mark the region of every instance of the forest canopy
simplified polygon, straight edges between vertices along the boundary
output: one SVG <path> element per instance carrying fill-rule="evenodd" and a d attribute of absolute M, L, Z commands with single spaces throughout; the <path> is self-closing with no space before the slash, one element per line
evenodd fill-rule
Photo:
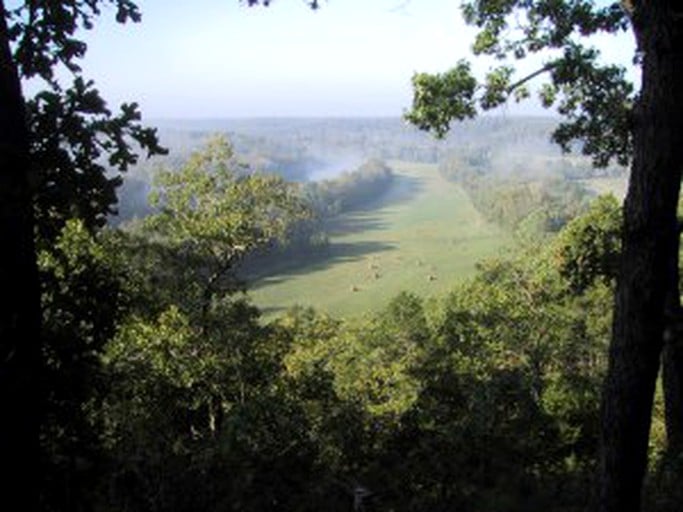
<path fill-rule="evenodd" d="M 87 49 L 80 36 L 111 5 L 119 23 L 140 22 L 142 13 L 131 0 L 0 2 L 0 218 L 2 311 L 0 315 L 0 447 L 8 506 L 31 510 L 495 510 L 600 510 L 605 512 L 680 509 L 681 354 L 676 327 L 680 314 L 678 202 L 683 131 L 680 9 L 673 1 L 605 5 L 587 1 L 476 1 L 463 4 L 465 20 L 478 29 L 473 53 L 520 59 L 549 49 L 556 53 L 539 71 L 549 76 L 540 99 L 566 118 L 553 137 L 566 150 L 574 139 L 596 165 L 631 164 L 631 180 L 623 212 L 615 198 L 603 197 L 589 203 L 573 182 L 539 188 L 484 180 L 477 168 L 486 166 L 487 152 L 461 153 L 441 166 L 494 221 L 518 227 L 541 216 L 547 229 L 507 255 L 480 262 L 473 278 L 453 286 L 445 297 L 424 298 L 407 290 L 364 318 L 334 318 L 310 308 L 296 308 L 269 320 L 250 301 L 236 273 L 237 264 L 304 231 L 314 212 L 330 217 L 370 205 L 397 178 L 390 164 L 375 159 L 336 180 L 304 185 L 238 165 L 229 142 L 219 138 L 180 161 L 179 168 L 159 171 L 148 216 L 124 227 L 106 226 L 115 209 L 122 173 L 137 163 L 140 156 L 166 153 L 155 130 L 144 126 L 135 102 L 111 109 L 79 66 Z M 511 66 L 497 67 L 479 82 L 465 60 L 446 73 L 414 75 L 415 99 L 408 120 L 443 137 L 452 123 L 527 94 Z M 637 95 L 620 68 L 602 64 L 578 36 L 632 30 L 638 41 L 644 83 Z M 404 152 L 437 162 L 443 154 L 419 145 Z M 41 84 L 35 96 L 24 97 L 27 79 Z M 56 68 L 65 69 L 70 80 L 57 80 Z M 661 391 L 655 386 L 660 366 L 664 368 Z M 269 1 L 247 0 L 247 6 L 268 5 Z"/>

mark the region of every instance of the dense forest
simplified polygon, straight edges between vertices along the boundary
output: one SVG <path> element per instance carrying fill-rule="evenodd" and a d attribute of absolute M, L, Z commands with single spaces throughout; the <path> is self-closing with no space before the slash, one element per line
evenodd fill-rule
<path fill-rule="evenodd" d="M 152 192 L 153 213 L 132 223 L 91 233 L 81 220 L 69 220 L 39 256 L 47 344 L 45 361 L 50 390 L 44 433 L 46 484 L 42 497 L 44 509 L 207 510 L 584 510 L 595 502 L 590 490 L 597 461 L 600 383 L 604 376 L 621 216 L 618 200 L 601 196 L 551 236 L 517 248 L 510 256 L 482 262 L 476 276 L 443 297 L 423 299 L 407 291 L 397 296 L 375 316 L 345 320 L 300 307 L 266 323 L 242 291 L 245 283 L 234 274 L 239 262 L 252 253 L 275 248 L 309 220 L 313 211 L 327 217 L 367 203 L 392 173 L 377 161 L 332 181 L 299 184 L 237 166 L 230 144 L 218 137 L 177 169 L 159 172 Z M 653 510 L 674 510 L 678 497 L 665 449 L 660 396 L 651 451 L 654 470 L 649 485 Z M 554 204 L 540 202 L 535 206 L 553 212 Z"/>
<path fill-rule="evenodd" d="M 230 147 L 217 140 L 178 171 L 162 174 L 156 198 L 158 211 L 126 230 L 105 230 L 93 237 L 80 221 L 67 221 L 54 244 L 40 255 L 46 325 L 52 333 L 47 367 L 52 377 L 48 429 L 48 502 L 72 509 L 94 501 L 104 508 L 179 510 L 350 510 L 356 505 L 384 510 L 460 509 L 583 510 L 591 500 L 585 489 L 594 472 L 598 425 L 597 400 L 609 333 L 609 310 L 620 217 L 616 199 L 599 199 L 584 215 L 569 223 L 549 245 L 521 249 L 517 256 L 483 263 L 476 278 L 444 297 L 427 302 L 407 292 L 394 298 L 379 315 L 360 320 L 344 320 L 317 314 L 313 309 L 294 310 L 265 325 L 237 287 L 231 272 L 241 257 L 287 232 L 287 223 L 296 223 L 307 210 L 295 188 L 278 178 L 230 171 Z M 108 297 L 105 311 L 96 297 Z"/>
<path fill-rule="evenodd" d="M 405 119 L 442 139 L 433 140 L 391 119 L 213 121 L 190 126 L 145 127 L 136 103 L 111 110 L 78 65 L 86 50 L 78 30 L 92 28 L 103 1 L 0 2 L 0 240 L 0 283 L 5 307 L 0 310 L 0 450 L 5 479 L 3 503 L 11 509 L 54 511 L 384 510 L 674 512 L 681 508 L 680 295 L 679 291 L 681 146 L 680 9 L 671 2 L 597 6 L 590 2 L 474 2 L 463 5 L 466 21 L 479 29 L 473 52 L 518 59 L 544 49 L 565 52 L 545 67 L 551 78 L 540 91 L 545 106 L 556 106 L 563 119 L 474 118 L 481 111 L 529 95 L 506 67 L 491 70 L 480 89 L 465 60 L 444 75 L 415 74 L 415 103 Z M 480 262 L 473 277 L 456 283 L 446 295 L 423 296 L 408 289 L 365 316 L 345 317 L 322 313 L 312 304 L 267 317 L 249 298 L 252 276 L 330 245 L 327 228 L 349 212 L 372 210 L 398 180 L 392 161 L 430 162 L 462 191 L 483 218 L 514 235 L 506 253 Z M 638 105 L 621 70 L 604 65 L 571 37 L 631 28 L 639 40 L 644 77 Z M 621 175 L 631 163 L 631 183 L 624 205 L 612 195 L 597 196 L 586 187 L 588 178 Z M 112 0 L 118 23 L 141 21 L 137 5 L 127 0 Z M 506 27 L 521 13 L 527 15 L 521 40 L 504 40 Z M 583 156 L 564 157 L 545 142 L 548 137 Z M 29 80 L 43 88 L 33 96 L 24 96 Z M 140 154 L 159 158 L 142 164 Z M 64 84 L 57 70 L 74 79 Z"/>

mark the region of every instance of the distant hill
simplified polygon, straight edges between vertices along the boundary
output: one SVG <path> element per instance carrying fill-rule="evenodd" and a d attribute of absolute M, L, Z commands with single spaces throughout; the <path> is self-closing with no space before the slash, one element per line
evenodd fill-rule
<path fill-rule="evenodd" d="M 550 117 L 499 117 L 489 116 L 455 125 L 446 140 L 438 140 L 408 124 L 400 118 L 278 118 L 170 120 L 156 120 L 151 123 L 159 127 L 162 139 L 171 147 L 186 150 L 214 132 L 226 133 L 233 141 L 237 149 L 245 155 L 261 154 L 276 160 L 278 156 L 299 155 L 301 160 L 319 161 L 322 166 L 331 165 L 336 161 L 354 157 L 358 160 L 372 158 L 399 159 L 429 163 L 436 163 L 451 150 L 457 147 L 486 144 L 501 151 L 514 146 L 519 151 L 559 154 L 559 150 L 550 143 L 550 135 L 558 121 Z"/>
<path fill-rule="evenodd" d="M 528 176 L 553 174 L 570 179 L 589 179 L 596 175 L 588 159 L 579 155 L 563 156 L 558 147 L 549 141 L 558 120 L 549 117 L 485 116 L 478 119 L 455 125 L 446 139 L 437 140 L 409 125 L 399 118 L 266 118 L 240 119 L 152 120 L 150 124 L 158 127 L 162 143 L 171 150 L 168 156 L 142 161 L 125 175 L 120 197 L 121 220 L 148 213 L 145 201 L 154 170 L 158 166 L 178 166 L 214 133 L 226 134 L 234 145 L 239 160 L 253 168 L 278 174 L 293 182 L 333 178 L 345 171 L 353 170 L 369 159 L 394 160 L 445 165 L 455 161 L 471 161 L 485 155 L 484 172 L 508 175 L 524 173 Z M 623 170 L 616 168 L 597 173 L 611 176 L 623 174 Z"/>

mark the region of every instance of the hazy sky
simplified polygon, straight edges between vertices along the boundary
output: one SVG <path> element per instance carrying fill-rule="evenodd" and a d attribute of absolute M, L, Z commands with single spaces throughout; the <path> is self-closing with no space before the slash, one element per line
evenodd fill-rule
<path fill-rule="evenodd" d="M 144 15 L 142 23 L 121 26 L 112 21 L 113 12 L 106 12 L 86 38 L 89 48 L 84 68 L 86 76 L 94 79 L 111 104 L 132 100 L 139 101 L 147 118 L 182 118 L 272 116 L 400 116 L 411 102 L 410 77 L 416 71 L 444 71 L 459 59 L 467 56 L 473 33 L 461 20 L 458 0 L 327 0 L 317 12 L 310 11 L 301 0 L 274 0 L 269 8 L 248 8 L 235 0 L 138 0 Z M 606 37 L 598 41 L 606 57 L 629 65 L 634 46 L 627 34 L 618 38 Z M 479 61 L 474 69 L 484 72 L 491 63 Z"/>

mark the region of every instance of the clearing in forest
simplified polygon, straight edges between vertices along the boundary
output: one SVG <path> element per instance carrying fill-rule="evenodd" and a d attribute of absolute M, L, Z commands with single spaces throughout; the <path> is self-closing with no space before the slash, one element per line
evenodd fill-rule
<path fill-rule="evenodd" d="M 401 162 L 390 162 L 396 176 L 389 189 L 364 209 L 341 215 L 329 226 L 330 244 L 323 254 L 309 260 L 292 261 L 271 275 L 252 284 L 250 294 L 255 302 L 269 317 L 295 305 L 310 306 L 337 316 L 354 316 L 381 308 L 400 291 L 410 291 L 424 297 L 443 294 L 451 289 L 455 282 L 473 274 L 476 262 L 496 254 L 510 242 L 510 235 L 499 227 L 484 220 L 461 187 L 444 179 L 435 165 Z"/>

